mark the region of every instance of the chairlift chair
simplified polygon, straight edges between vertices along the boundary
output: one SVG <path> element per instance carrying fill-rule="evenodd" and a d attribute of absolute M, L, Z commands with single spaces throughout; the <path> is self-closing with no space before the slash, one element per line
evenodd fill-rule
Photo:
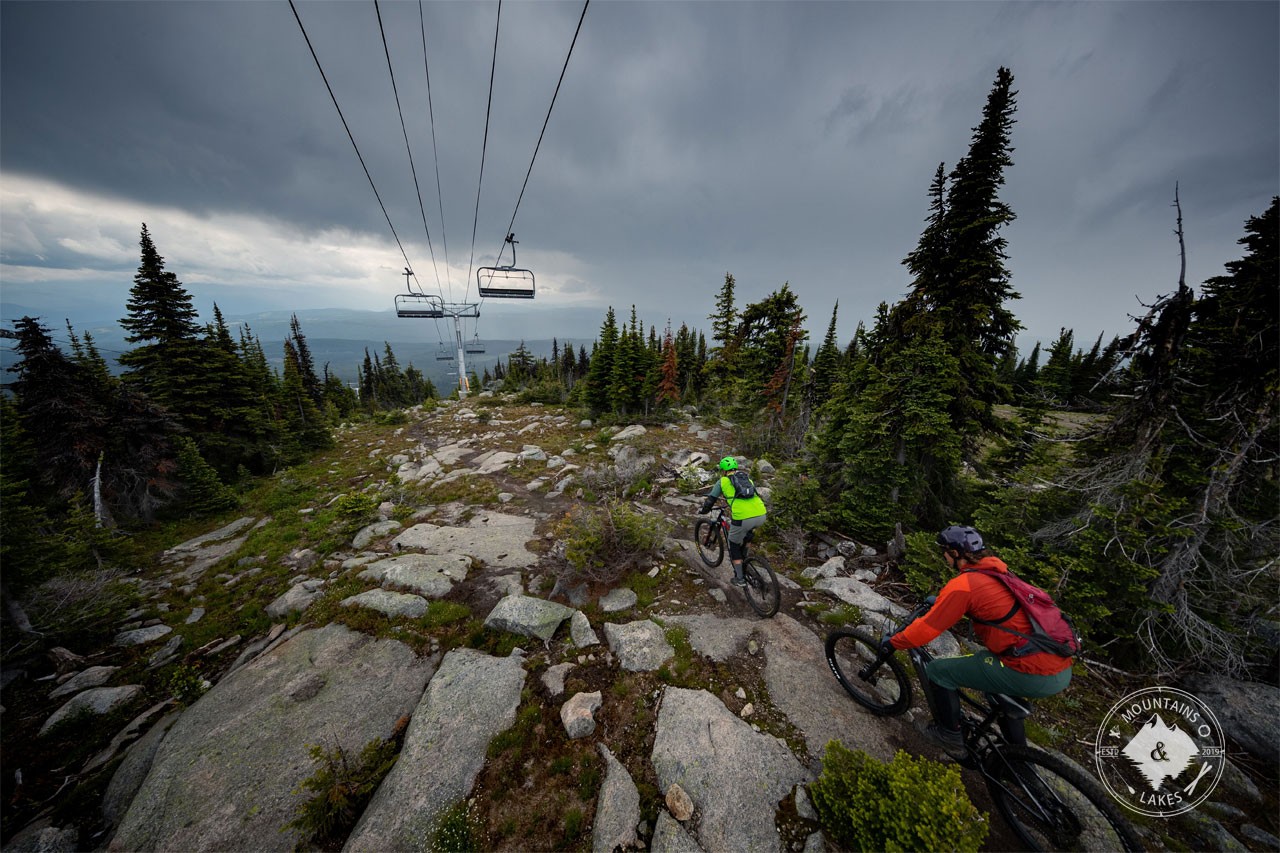
<path fill-rule="evenodd" d="M 465 353 L 472 354 L 479 354 L 485 352 L 485 347 L 482 341 L 478 337 L 478 331 L 469 342 L 465 344 L 464 349 Z"/>
<path fill-rule="evenodd" d="M 442 318 L 446 316 L 442 299 L 439 295 L 414 293 L 410 292 L 395 295 L 395 304 L 397 316 L 403 318 Z"/>
<path fill-rule="evenodd" d="M 514 240 L 514 233 L 508 233 L 505 242 L 511 245 L 513 258 L 511 265 L 504 266 L 480 267 L 477 271 L 477 289 L 482 298 L 519 298 L 532 299 L 535 295 L 535 278 L 532 271 L 516 267 L 515 245 L 518 241 Z"/>
<path fill-rule="evenodd" d="M 453 350 L 442 344 L 436 353 L 435 357 L 437 361 L 452 361 L 456 358 Z"/>

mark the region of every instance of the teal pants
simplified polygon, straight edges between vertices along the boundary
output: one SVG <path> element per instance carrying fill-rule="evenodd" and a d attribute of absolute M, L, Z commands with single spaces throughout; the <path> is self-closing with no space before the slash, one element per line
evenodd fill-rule
<path fill-rule="evenodd" d="M 1053 675 L 1034 675 L 1016 671 L 1004 665 L 999 657 L 989 652 L 978 654 L 936 659 L 926 665 L 926 674 L 930 680 L 941 687 L 954 690 L 963 687 L 990 693 L 1001 693 L 1016 697 L 1041 698 L 1057 694 L 1067 687 L 1071 679 L 1071 667 Z"/>

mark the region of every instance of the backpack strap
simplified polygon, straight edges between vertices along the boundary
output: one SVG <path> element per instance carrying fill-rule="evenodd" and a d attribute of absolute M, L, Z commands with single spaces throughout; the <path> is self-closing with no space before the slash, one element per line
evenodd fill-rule
<path fill-rule="evenodd" d="M 1027 641 L 1021 648 L 1011 647 L 1000 653 L 1000 657 L 1020 657 L 1038 650 L 1034 648 L 1034 638 L 1004 625 L 1023 607 L 1021 603 L 1011 589 L 999 579 L 999 573 L 983 569 L 968 569 L 968 571 L 987 576 L 992 578 L 1011 594 L 1013 598 L 1013 604 L 1011 608 L 1004 616 L 997 620 L 984 620 L 971 615 L 969 617 L 972 622 L 992 627 Z M 1035 623 L 1032 619 L 1033 631 Z"/>
<path fill-rule="evenodd" d="M 1013 598 L 1013 604 L 1011 608 L 1003 617 L 991 621 L 980 619 L 971 615 L 970 620 L 974 622 L 1008 631 L 1010 629 L 1002 628 L 1003 623 L 1010 621 L 1022 606 L 1016 595 L 999 579 L 998 573 L 984 569 L 967 569 L 966 571 L 990 577 L 1000 583 L 1001 587 L 1007 590 Z M 1018 633 L 1011 630 L 1010 633 Z"/>

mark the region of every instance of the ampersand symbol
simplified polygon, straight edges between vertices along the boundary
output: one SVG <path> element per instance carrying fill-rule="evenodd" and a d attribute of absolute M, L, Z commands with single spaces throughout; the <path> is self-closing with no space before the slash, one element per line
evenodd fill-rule
<path fill-rule="evenodd" d="M 1150 757 L 1155 761 L 1169 761 L 1170 759 L 1165 752 L 1163 742 L 1158 742 L 1155 749 L 1150 753 Z"/>

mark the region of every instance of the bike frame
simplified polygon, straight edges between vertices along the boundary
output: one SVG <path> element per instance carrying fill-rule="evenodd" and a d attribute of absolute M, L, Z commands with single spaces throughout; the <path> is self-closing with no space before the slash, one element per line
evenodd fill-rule
<path fill-rule="evenodd" d="M 1006 710 L 998 700 L 979 701 L 960 690 L 961 703 L 980 713 L 977 718 L 965 713 L 961 719 L 961 728 L 966 748 L 971 755 L 967 765 L 990 778 L 986 767 L 992 754 L 997 753 L 1001 746 L 1010 742 L 1001 730 L 1000 721 L 1008 719 Z M 937 719 L 937 709 L 926 673 L 926 666 L 934 657 L 923 647 L 908 649 L 908 655 L 917 676 L 932 718 Z M 933 599 L 931 595 L 896 626 L 894 632 L 899 632 L 932 608 Z M 881 664 L 882 660 L 878 658 L 867 665 L 866 672 L 870 671 Z"/>

